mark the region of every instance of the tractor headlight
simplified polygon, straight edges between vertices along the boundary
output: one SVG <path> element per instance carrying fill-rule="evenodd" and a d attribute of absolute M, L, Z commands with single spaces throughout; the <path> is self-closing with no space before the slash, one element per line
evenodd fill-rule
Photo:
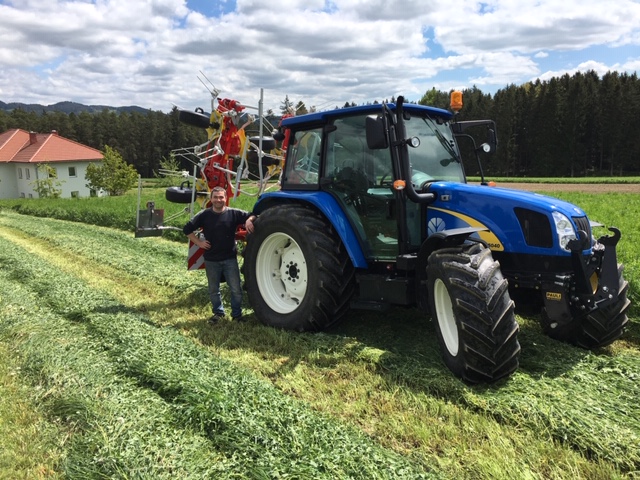
<path fill-rule="evenodd" d="M 552 214 L 559 243 L 560 247 L 567 251 L 571 251 L 568 247 L 568 243 L 572 240 L 578 239 L 577 238 L 576 232 L 569 218 L 560 212 L 554 211 Z"/>

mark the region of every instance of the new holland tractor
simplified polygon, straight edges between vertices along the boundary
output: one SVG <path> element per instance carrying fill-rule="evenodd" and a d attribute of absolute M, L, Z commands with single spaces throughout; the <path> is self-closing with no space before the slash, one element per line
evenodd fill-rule
<path fill-rule="evenodd" d="M 454 97 L 453 111 L 406 103 L 399 97 L 395 103 L 376 104 L 293 116 L 282 121 L 278 132 L 288 142 L 279 190 L 262 193 L 255 204 L 255 232 L 248 237 L 244 253 L 243 271 L 248 297 L 257 318 L 267 325 L 299 331 L 321 331 L 341 320 L 350 308 L 384 309 L 389 306 L 415 306 L 430 313 L 446 366 L 457 376 L 470 383 L 492 382 L 508 376 L 518 368 L 520 349 L 514 301 L 526 300 L 539 307 L 542 330 L 552 337 L 589 349 L 608 345 L 621 336 L 627 322 L 628 286 L 616 257 L 616 246 L 622 235 L 613 227 L 597 240 L 591 231 L 602 226 L 591 221 L 580 207 L 547 196 L 491 186 L 484 181 L 477 185 L 467 183 L 458 141 L 469 138 L 478 158 L 497 149 L 496 125 L 490 120 L 456 121 L 455 110 L 461 106 L 461 97 Z"/>

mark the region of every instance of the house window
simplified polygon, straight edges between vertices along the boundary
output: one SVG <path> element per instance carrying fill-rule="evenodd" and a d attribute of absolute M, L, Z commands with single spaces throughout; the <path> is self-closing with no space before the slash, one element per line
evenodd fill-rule
<path fill-rule="evenodd" d="M 33 198 L 33 194 L 30 193 L 28 196 L 28 198 Z"/>
<path fill-rule="evenodd" d="M 69 177 L 75 177 L 77 176 L 76 171 L 76 167 L 72 166 L 71 165 L 68 170 Z"/>
<path fill-rule="evenodd" d="M 49 173 L 49 177 L 52 178 L 58 178 L 57 171 L 57 169 L 53 167 L 52 166 Z"/>
<path fill-rule="evenodd" d="M 25 169 L 26 175 L 26 179 L 29 180 L 30 180 L 30 169 L 28 168 Z"/>
<path fill-rule="evenodd" d="M 71 198 L 79 198 L 79 192 L 77 191 L 71 191 Z"/>
<path fill-rule="evenodd" d="M 22 168 L 18 168 L 18 178 L 21 179 L 23 178 L 23 175 Z"/>
<path fill-rule="evenodd" d="M 21 198 L 25 198 L 25 193 L 23 192 L 21 192 L 20 196 Z"/>

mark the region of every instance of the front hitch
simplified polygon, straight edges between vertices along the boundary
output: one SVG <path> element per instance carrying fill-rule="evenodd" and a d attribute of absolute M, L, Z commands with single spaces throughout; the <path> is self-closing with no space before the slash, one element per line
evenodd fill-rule
<path fill-rule="evenodd" d="M 575 240 L 569 243 L 572 253 L 572 257 L 575 273 L 575 296 L 572 295 L 572 304 L 578 304 L 580 309 L 586 313 L 593 310 L 618 301 L 619 281 L 616 246 L 621 237 L 620 230 L 611 226 L 608 230 L 614 235 L 600 237 L 592 247 L 592 255 L 588 256 L 582 255 L 584 244 L 582 240 L 584 232 L 580 232 L 581 240 Z"/>
<path fill-rule="evenodd" d="M 572 253 L 573 274 L 557 275 L 554 280 L 543 284 L 545 310 L 549 320 L 557 325 L 567 324 L 598 309 L 614 304 L 618 301 L 620 287 L 616 252 L 615 248 L 621 237 L 620 231 L 614 227 L 608 229 L 613 232 L 613 236 L 601 236 L 592 247 L 592 254 L 586 256 L 582 253 L 589 248 L 589 238 L 584 231 L 579 231 L 579 238 L 568 243 Z"/>

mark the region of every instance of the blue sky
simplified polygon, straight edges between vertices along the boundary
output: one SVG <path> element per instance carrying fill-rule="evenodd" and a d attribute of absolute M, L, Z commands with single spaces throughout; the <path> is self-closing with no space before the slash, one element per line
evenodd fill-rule
<path fill-rule="evenodd" d="M 254 107 L 263 91 L 265 108 L 278 109 L 285 97 L 321 108 L 388 99 L 400 95 L 415 101 L 433 87 L 444 91 L 475 86 L 490 94 L 505 86 L 595 69 L 600 76 L 611 70 L 630 73 L 640 71 L 640 0 L 490 0 L 482 2 L 467 0 L 289 0 L 72 0 L 0 0 L 0 101 L 50 104 L 69 100 L 87 104 L 136 105 L 168 112 L 175 104 L 181 108 L 210 107 L 210 95 L 204 83 L 219 90 L 221 97 L 233 98 Z"/>
<path fill-rule="evenodd" d="M 236 4 L 235 0 L 222 1 L 202 0 L 186 0 L 187 7 L 192 10 L 200 13 L 208 17 L 214 17 L 235 12 Z"/>

